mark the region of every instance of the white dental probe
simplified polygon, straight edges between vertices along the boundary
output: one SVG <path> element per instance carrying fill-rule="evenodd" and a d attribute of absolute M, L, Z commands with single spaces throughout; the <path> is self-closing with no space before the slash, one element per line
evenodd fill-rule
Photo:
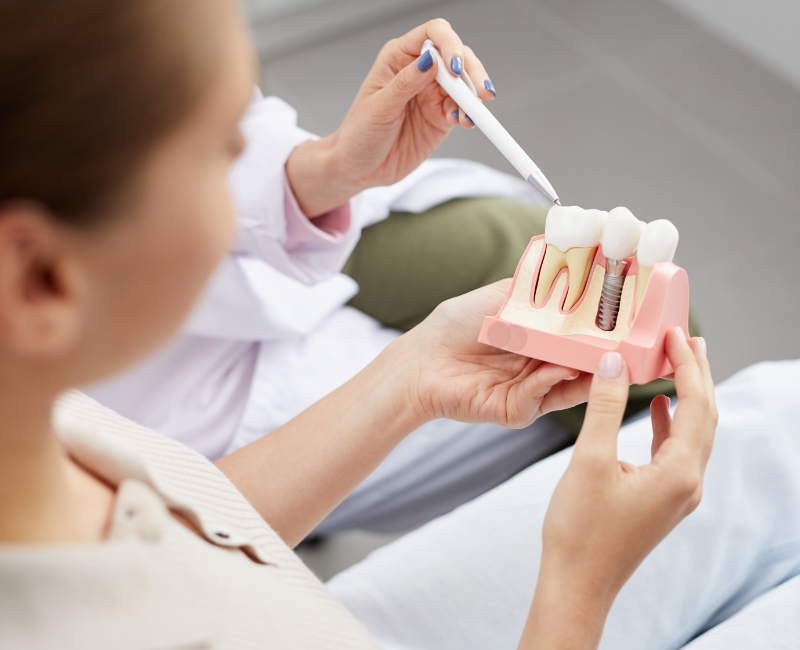
<path fill-rule="evenodd" d="M 554 203 L 560 205 L 559 197 L 550 183 L 538 167 L 480 100 L 474 86 L 466 71 L 459 77 L 450 74 L 435 44 L 429 39 L 423 43 L 421 54 L 429 50 L 438 63 L 436 80 L 449 96 L 456 102 L 459 107 L 499 150 L 522 176 L 529 183 L 546 197 Z"/>

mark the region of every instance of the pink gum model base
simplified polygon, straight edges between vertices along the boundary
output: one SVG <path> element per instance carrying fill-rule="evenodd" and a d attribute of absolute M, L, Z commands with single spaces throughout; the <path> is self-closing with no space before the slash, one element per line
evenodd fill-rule
<path fill-rule="evenodd" d="M 670 378 L 674 370 L 666 357 L 664 343 L 667 330 L 678 325 L 688 332 L 689 285 L 686 271 L 672 263 L 658 263 L 653 267 L 641 307 L 636 313 L 627 339 L 617 342 L 588 335 L 560 335 L 538 330 L 504 320 L 499 317 L 511 297 L 522 263 L 534 242 L 545 237 L 541 235 L 532 239 L 516 270 L 511 288 L 497 316 L 485 318 L 478 341 L 522 355 L 594 374 L 603 354 L 609 350 L 621 353 L 629 368 L 631 383 L 644 384 L 658 378 Z M 604 269 L 606 260 L 599 247 L 593 263 Z M 638 275 L 638 265 L 634 258 L 628 273 Z M 538 279 L 539 259 L 534 277 Z M 637 294 L 634 286 L 634 301 Z M 531 287 L 531 296 L 535 287 Z"/>

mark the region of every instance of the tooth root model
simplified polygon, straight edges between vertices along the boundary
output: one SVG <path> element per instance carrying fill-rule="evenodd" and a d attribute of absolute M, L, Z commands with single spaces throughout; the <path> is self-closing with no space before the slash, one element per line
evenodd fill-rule
<path fill-rule="evenodd" d="M 604 331 L 611 331 L 615 328 L 619 312 L 626 271 L 628 265 L 627 258 L 635 253 L 645 224 L 637 219 L 627 208 L 619 207 L 610 211 L 602 236 L 602 250 L 606 260 L 605 274 L 598 312 L 597 326 Z"/>
<path fill-rule="evenodd" d="M 679 240 L 679 234 L 677 229 L 669 220 L 661 219 L 647 224 L 642 232 L 638 247 L 637 259 L 639 267 L 638 272 L 636 300 L 636 313 L 638 314 L 654 264 L 662 262 L 672 262 Z"/>
<path fill-rule="evenodd" d="M 574 207 L 553 206 L 549 211 L 544 234 L 533 237 L 521 258 L 506 298 L 496 315 L 485 317 L 478 340 L 482 343 L 527 357 L 591 373 L 595 372 L 604 353 L 614 349 L 624 357 L 633 384 L 645 384 L 657 378 L 670 378 L 674 370 L 665 353 L 665 336 L 676 325 L 688 331 L 689 283 L 687 272 L 671 262 L 678 242 L 678 232 L 672 224 L 664 220 L 642 225 L 626 208 L 618 208 L 608 213 Z"/>
<path fill-rule="evenodd" d="M 541 306 L 545 301 L 561 269 L 566 268 L 569 276 L 569 285 L 566 298 L 563 305 L 563 311 L 568 312 L 576 304 L 583 292 L 608 213 L 597 210 L 585 210 L 576 206 L 554 206 L 549 211 L 546 219 L 545 236 L 546 249 L 541 266 L 534 296 L 534 305 Z"/>

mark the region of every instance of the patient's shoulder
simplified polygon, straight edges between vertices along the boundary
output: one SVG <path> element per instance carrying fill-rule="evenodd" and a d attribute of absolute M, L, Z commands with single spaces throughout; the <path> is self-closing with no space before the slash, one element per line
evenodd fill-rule
<path fill-rule="evenodd" d="M 293 553 L 224 474 L 203 456 L 185 445 L 129 420 L 78 391 L 72 391 L 59 398 L 54 415 L 54 425 L 71 453 L 79 462 L 116 486 L 126 479 L 136 479 L 154 487 L 171 507 L 198 513 L 205 529 L 223 523 L 241 536 L 252 540 L 255 547 L 279 563 L 291 563 L 297 561 Z"/>

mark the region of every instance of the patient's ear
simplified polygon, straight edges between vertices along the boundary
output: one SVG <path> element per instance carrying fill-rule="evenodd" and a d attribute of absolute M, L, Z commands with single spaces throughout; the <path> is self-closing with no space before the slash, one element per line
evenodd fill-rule
<path fill-rule="evenodd" d="M 81 332 L 83 308 L 81 296 L 85 294 L 83 276 L 75 249 L 71 244 L 78 235 L 65 226 L 59 224 L 43 209 L 34 203 L 20 202 L 0 206 L 0 349 L 13 356 L 41 359 L 54 358 L 65 354 L 74 348 Z"/>

